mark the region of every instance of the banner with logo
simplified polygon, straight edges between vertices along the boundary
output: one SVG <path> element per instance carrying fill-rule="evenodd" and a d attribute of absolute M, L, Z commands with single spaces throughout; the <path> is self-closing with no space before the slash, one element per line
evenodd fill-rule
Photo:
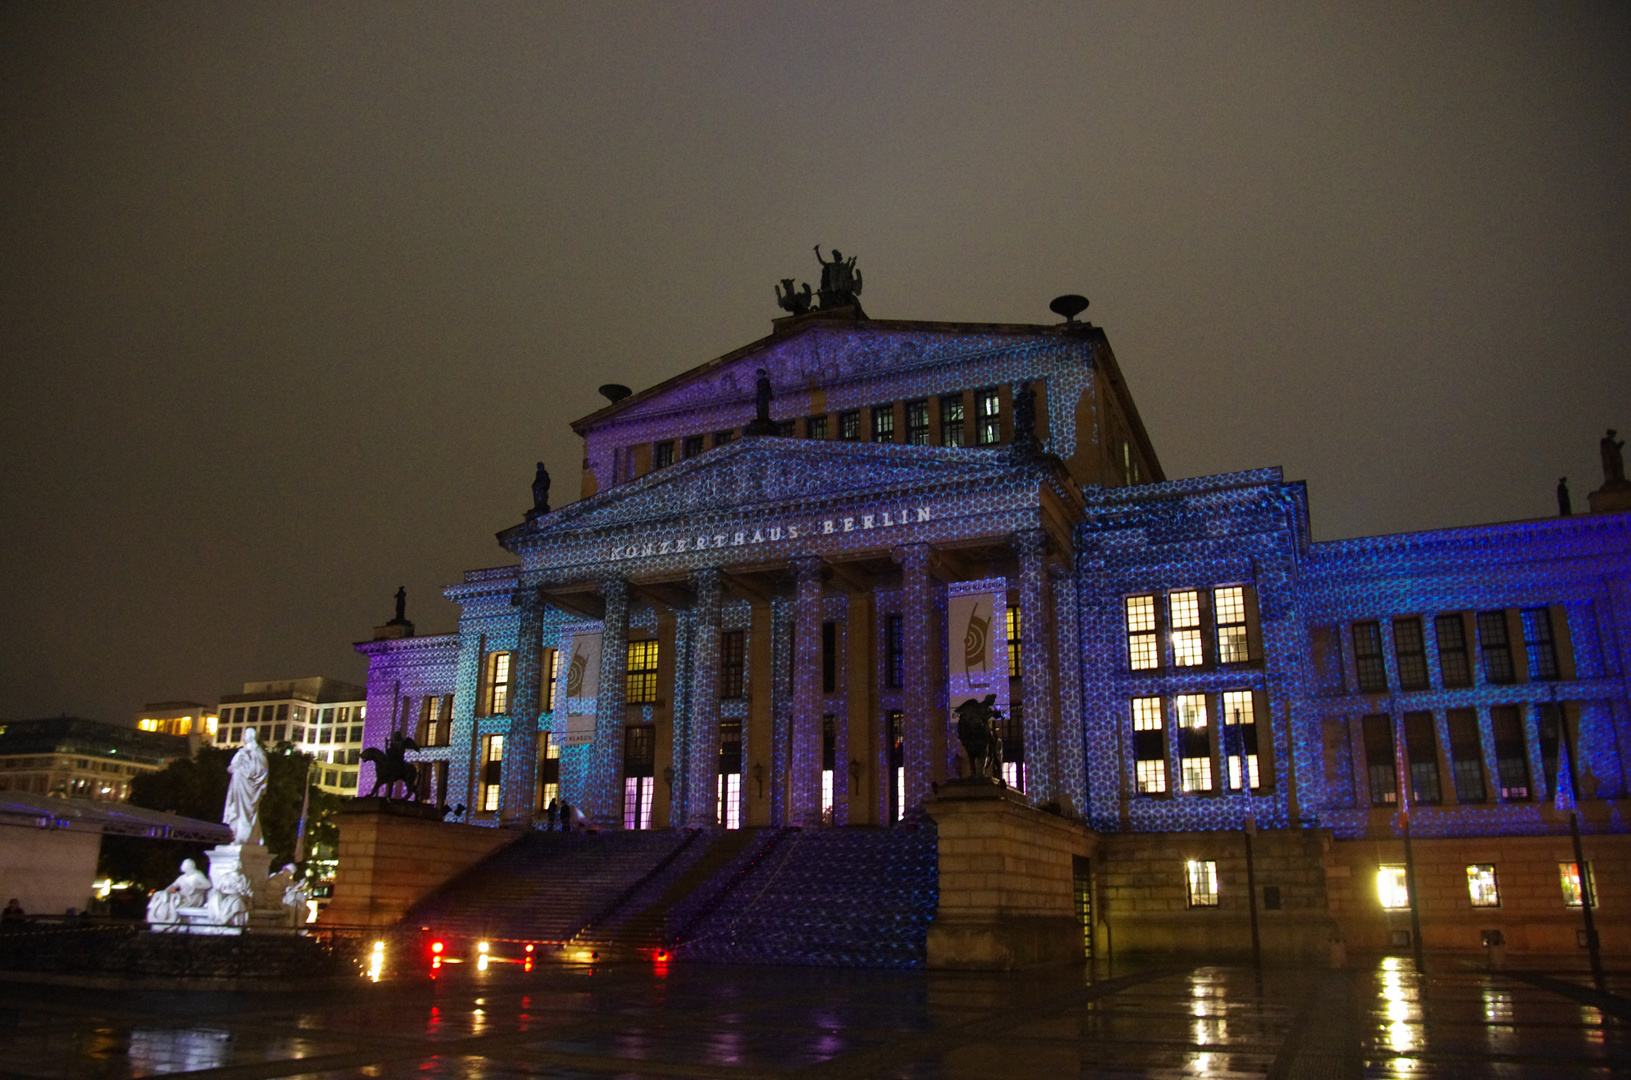
<path fill-rule="evenodd" d="M 594 698 L 598 696 L 598 684 L 602 642 L 602 633 L 578 633 L 572 637 L 572 644 L 564 675 L 564 696 L 569 699 Z"/>
<path fill-rule="evenodd" d="M 590 745 L 594 742 L 595 718 L 594 714 L 570 714 L 565 717 L 565 729 L 559 738 L 559 745 L 565 747 Z"/>
<path fill-rule="evenodd" d="M 953 583 L 948 588 L 947 619 L 947 670 L 949 747 L 958 747 L 956 709 L 971 699 L 983 704 L 989 696 L 991 707 L 1002 717 L 996 723 L 1004 727 L 1010 704 L 1008 660 L 1006 582 L 997 578 L 979 581 Z"/>

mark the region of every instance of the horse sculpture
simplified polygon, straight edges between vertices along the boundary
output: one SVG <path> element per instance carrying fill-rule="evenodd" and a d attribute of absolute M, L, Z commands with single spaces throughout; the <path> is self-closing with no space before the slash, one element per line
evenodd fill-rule
<path fill-rule="evenodd" d="M 969 760 L 971 778 L 990 780 L 1002 784 L 1002 740 L 997 721 L 1003 716 L 994 706 L 996 695 L 988 694 L 982 701 L 967 699 L 954 710 L 957 717 L 957 733 Z"/>
<path fill-rule="evenodd" d="M 414 740 L 397 732 L 391 735 L 385 749 L 367 748 L 360 753 L 361 760 L 375 763 L 376 779 L 368 797 L 376 796 L 381 785 L 385 786 L 385 797 L 388 802 L 396 784 L 400 782 L 406 785 L 406 797 L 411 800 L 415 795 L 418 777 L 418 768 L 405 760 L 406 751 L 421 749 Z"/>

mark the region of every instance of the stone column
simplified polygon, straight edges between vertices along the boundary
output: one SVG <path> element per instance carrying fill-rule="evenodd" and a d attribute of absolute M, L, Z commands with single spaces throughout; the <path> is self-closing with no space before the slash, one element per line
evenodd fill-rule
<path fill-rule="evenodd" d="M 800 826 L 821 825 L 822 719 L 822 604 L 821 559 L 817 556 L 800 556 L 791 561 L 797 579 L 795 587 L 792 723 L 788 824 Z"/>
<path fill-rule="evenodd" d="M 594 738 L 592 746 L 590 772 L 584 786 L 589 799 L 582 810 L 592 822 L 603 827 L 621 828 L 623 820 L 622 762 L 627 669 L 628 585 L 623 578 L 609 578 L 600 585 L 605 607 Z"/>
<path fill-rule="evenodd" d="M 505 735 L 501 768 L 500 823 L 505 826 L 530 827 L 536 807 L 537 759 L 537 734 L 540 711 L 541 673 L 541 627 L 543 604 L 535 589 L 518 590 L 510 599 L 519 616 L 515 645 L 511 654 L 511 695 L 508 708 L 510 722 Z"/>
<path fill-rule="evenodd" d="M 1057 798 L 1056 745 L 1054 717 L 1056 702 L 1052 674 L 1053 664 L 1050 643 L 1049 577 L 1047 566 L 1048 539 L 1041 529 L 1016 533 L 1014 548 L 1019 558 L 1018 588 L 1021 626 L 1021 662 L 1023 705 L 1023 733 L 1025 756 L 1025 794 L 1037 805 Z"/>
<path fill-rule="evenodd" d="M 721 580 L 718 568 L 705 568 L 692 572 L 689 581 L 695 597 L 692 613 L 690 706 L 687 727 L 687 744 L 683 749 L 676 746 L 675 757 L 681 764 L 677 784 L 681 795 L 676 817 L 686 827 L 700 827 L 717 824 L 717 781 L 719 750 L 721 606 Z"/>
<path fill-rule="evenodd" d="M 903 811 L 920 805 L 929 797 L 933 768 L 933 733 L 935 726 L 945 724 L 945 719 L 935 714 L 933 688 L 936 681 L 930 667 L 938 650 L 930 647 L 931 634 L 938 636 L 939 629 L 934 618 L 934 592 L 929 570 L 931 551 L 927 544 L 911 544 L 895 549 L 892 556 L 902 567 L 901 612 L 904 689 L 903 732 L 904 788 Z M 891 775 L 885 778 L 887 783 L 895 782 Z"/>
<path fill-rule="evenodd" d="M 1055 612 L 1054 642 L 1058 655 L 1056 699 L 1058 703 L 1057 752 L 1057 784 L 1059 801 L 1074 815 L 1085 816 L 1089 809 L 1086 767 L 1087 754 L 1083 718 L 1083 685 L 1081 675 L 1080 613 L 1074 576 L 1069 570 L 1055 566 L 1050 572 L 1050 586 Z"/>

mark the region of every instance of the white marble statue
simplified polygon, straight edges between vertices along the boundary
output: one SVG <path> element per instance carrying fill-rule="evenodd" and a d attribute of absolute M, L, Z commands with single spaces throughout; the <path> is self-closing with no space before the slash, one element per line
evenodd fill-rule
<path fill-rule="evenodd" d="M 155 927 L 172 925 L 181 921 L 179 909 L 185 907 L 199 907 L 204 905 L 211 885 L 210 879 L 198 870 L 195 861 L 187 858 L 181 865 L 181 873 L 171 885 L 154 893 L 149 902 L 147 909 L 147 921 Z"/>
<path fill-rule="evenodd" d="M 241 927 L 247 924 L 249 908 L 253 895 L 253 887 L 247 876 L 237 869 L 227 869 L 216 876 L 209 894 L 207 905 L 211 924 L 227 927 Z"/>
<path fill-rule="evenodd" d="M 242 747 L 235 753 L 229 765 L 230 779 L 222 819 L 232 830 L 234 843 L 242 845 L 259 840 L 259 804 L 267 786 L 268 762 L 259 744 L 255 728 L 245 728 Z"/>
<path fill-rule="evenodd" d="M 282 906 L 287 910 L 291 926 L 299 926 L 306 921 L 308 911 L 307 907 L 308 895 L 304 885 L 296 876 L 296 867 L 292 864 L 286 864 L 279 873 L 270 878 L 268 884 L 271 895 L 281 895 Z"/>

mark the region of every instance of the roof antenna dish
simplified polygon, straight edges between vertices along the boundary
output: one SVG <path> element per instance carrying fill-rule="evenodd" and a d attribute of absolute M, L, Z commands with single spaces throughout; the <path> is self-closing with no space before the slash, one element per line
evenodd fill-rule
<path fill-rule="evenodd" d="M 1090 301 L 1085 297 L 1074 293 L 1056 297 L 1049 305 L 1050 310 L 1066 319 L 1066 323 L 1073 323 L 1076 316 L 1087 309 Z"/>
<path fill-rule="evenodd" d="M 614 404 L 630 396 L 632 392 L 629 387 L 619 384 L 605 384 L 598 387 L 598 392 L 610 402 Z"/>

